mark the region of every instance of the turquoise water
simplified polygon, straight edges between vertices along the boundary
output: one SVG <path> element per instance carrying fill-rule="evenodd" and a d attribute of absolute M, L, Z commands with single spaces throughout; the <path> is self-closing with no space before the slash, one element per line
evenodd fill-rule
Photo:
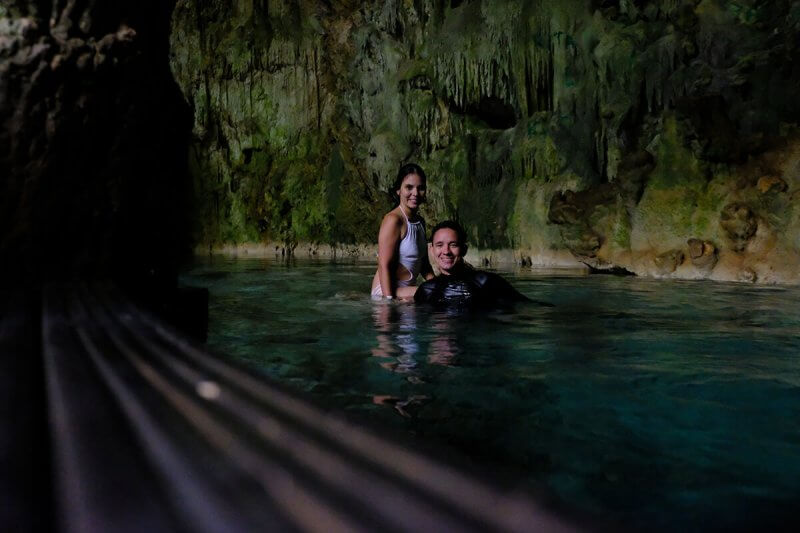
<path fill-rule="evenodd" d="M 703 282 L 660 281 L 602 276 L 573 276 L 522 270 L 502 273 L 525 295 L 556 304 L 552 309 L 529 304 L 506 312 L 451 315 L 408 304 L 372 302 L 367 296 L 373 265 L 214 259 L 198 264 L 181 279 L 185 284 L 210 288 L 209 347 L 356 416 L 392 426 L 422 442 L 453 451 L 483 468 L 540 488 L 563 507 L 636 529 L 730 530 L 791 528 L 800 524 L 793 509 L 800 500 L 800 289 Z"/>

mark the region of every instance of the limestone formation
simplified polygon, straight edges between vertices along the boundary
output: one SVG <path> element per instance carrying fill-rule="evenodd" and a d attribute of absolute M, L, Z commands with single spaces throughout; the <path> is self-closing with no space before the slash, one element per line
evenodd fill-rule
<path fill-rule="evenodd" d="M 775 259 L 790 249 L 800 223 L 780 191 L 793 192 L 796 175 L 792 155 L 800 146 L 800 102 L 795 95 L 800 73 L 792 67 L 800 31 L 790 2 L 743 3 L 688 0 L 666 2 L 448 1 L 440 0 L 320 3 L 304 0 L 223 3 L 217 0 L 178 0 L 173 17 L 171 44 L 173 74 L 194 111 L 192 163 L 195 180 L 198 238 L 212 244 L 273 241 L 339 244 L 374 243 L 381 215 L 391 207 L 386 190 L 401 161 L 419 162 L 430 175 L 427 220 L 457 217 L 468 227 L 471 242 L 482 249 L 549 250 L 558 255 L 568 249 L 580 258 L 590 253 L 614 265 L 634 256 L 653 257 L 665 246 L 675 248 L 698 234 L 724 244 L 723 250 L 703 257 L 704 269 L 728 249 L 744 253 L 756 220 L 768 220 L 778 233 Z M 750 214 L 725 211 L 729 204 L 749 205 Z M 754 183 L 752 176 L 771 176 Z"/>
<path fill-rule="evenodd" d="M 682 264 L 684 260 L 684 253 L 680 250 L 670 250 L 654 257 L 654 264 L 656 269 L 656 273 L 660 276 L 668 275 L 674 272 L 678 266 Z"/>
<path fill-rule="evenodd" d="M 573 226 L 562 229 L 562 238 L 567 248 L 579 258 L 582 259 L 595 257 L 602 244 L 602 237 L 594 232 L 592 229 L 585 225 L 583 226 Z"/>
<path fill-rule="evenodd" d="M 177 283 L 178 262 L 191 250 L 187 228 L 189 192 L 187 178 L 188 111 L 168 69 L 168 33 L 173 1 L 154 0 L 101 2 L 16 0 L 0 2 L 0 256 L 0 273 L 6 279 L 15 279 L 113 275 L 145 284 Z"/>
<path fill-rule="evenodd" d="M 582 211 L 576 201 L 574 192 L 570 191 L 556 193 L 551 199 L 548 214 L 548 222 L 555 224 L 578 224 L 582 216 Z"/>
<path fill-rule="evenodd" d="M 738 281 L 749 283 L 755 283 L 757 280 L 757 274 L 753 269 L 749 268 L 744 268 L 738 275 Z"/>
<path fill-rule="evenodd" d="M 692 238 L 687 241 L 691 261 L 693 265 L 702 271 L 708 272 L 714 268 L 718 260 L 716 247 L 709 241 L 705 241 L 700 239 Z"/>
<path fill-rule="evenodd" d="M 800 70 L 795 68 L 800 32 L 795 2 L 655 1 L 651 2 L 431 0 L 368 2 L 169 0 L 102 2 L 11 0 L 0 4 L 0 228 L 0 252 L 33 257 L 53 270 L 104 271 L 111 265 L 143 272 L 172 269 L 190 236 L 204 249 L 278 243 L 284 251 L 374 245 L 381 216 L 392 206 L 387 190 L 398 164 L 413 159 L 429 171 L 427 221 L 458 217 L 467 227 L 472 244 L 486 251 L 509 250 L 509 257 L 578 257 L 647 272 L 652 258 L 697 236 L 718 245 L 691 263 L 698 269 L 714 268 L 713 279 L 736 279 L 732 265 L 747 262 L 762 274 L 758 282 L 800 281 L 798 268 L 800 151 Z M 692 269 L 677 268 L 671 275 L 697 275 Z"/>
<path fill-rule="evenodd" d="M 771 176 L 762 176 L 757 183 L 758 190 L 763 194 L 787 192 L 788 187 L 787 183 L 784 180 L 777 176 Z"/>
<path fill-rule="evenodd" d="M 748 206 L 740 203 L 732 203 L 725 206 L 720 216 L 720 224 L 725 231 L 727 236 L 731 243 L 734 250 L 740 252 L 744 250 L 749 240 L 755 235 L 758 228 L 758 223 L 754 214 Z"/>

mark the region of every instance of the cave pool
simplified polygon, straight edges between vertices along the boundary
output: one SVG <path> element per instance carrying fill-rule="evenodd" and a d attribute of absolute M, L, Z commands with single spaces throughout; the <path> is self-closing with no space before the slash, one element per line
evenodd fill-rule
<path fill-rule="evenodd" d="M 721 283 L 656 280 L 521 269 L 500 270 L 524 295 L 556 304 L 552 309 L 529 304 L 511 311 L 455 316 L 407 304 L 372 302 L 367 293 L 374 270 L 373 264 L 301 260 L 229 259 L 216 257 L 198 260 L 180 279 L 184 285 L 209 288 L 209 348 L 335 408 L 418 442 L 451 452 L 481 471 L 497 474 L 508 482 L 529 485 L 564 513 L 638 530 L 711 530 L 788 529 L 800 525 L 795 509 L 800 497 L 800 288 Z"/>

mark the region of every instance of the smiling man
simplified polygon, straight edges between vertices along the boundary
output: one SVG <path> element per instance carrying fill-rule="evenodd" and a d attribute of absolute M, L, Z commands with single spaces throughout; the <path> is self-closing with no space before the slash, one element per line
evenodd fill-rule
<path fill-rule="evenodd" d="M 415 293 L 415 301 L 442 306 L 464 306 L 493 307 L 504 306 L 521 301 L 530 301 L 527 297 L 515 290 L 507 281 L 496 274 L 475 269 L 463 261 L 468 249 L 465 230 L 456 222 L 448 220 L 439 223 L 433 228 L 431 236 L 431 254 L 441 273 L 434 278 L 423 283 Z"/>

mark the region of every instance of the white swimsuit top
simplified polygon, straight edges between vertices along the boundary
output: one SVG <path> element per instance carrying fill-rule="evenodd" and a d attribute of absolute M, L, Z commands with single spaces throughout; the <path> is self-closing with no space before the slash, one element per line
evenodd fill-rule
<path fill-rule="evenodd" d="M 407 286 L 415 284 L 417 278 L 421 271 L 424 256 L 427 252 L 427 245 L 424 222 L 421 220 L 411 223 L 402 208 L 399 210 L 402 212 L 407 224 L 407 231 L 405 237 L 400 241 L 399 248 L 399 261 L 410 273 L 410 278 L 406 280 L 398 280 L 398 286 Z"/>

